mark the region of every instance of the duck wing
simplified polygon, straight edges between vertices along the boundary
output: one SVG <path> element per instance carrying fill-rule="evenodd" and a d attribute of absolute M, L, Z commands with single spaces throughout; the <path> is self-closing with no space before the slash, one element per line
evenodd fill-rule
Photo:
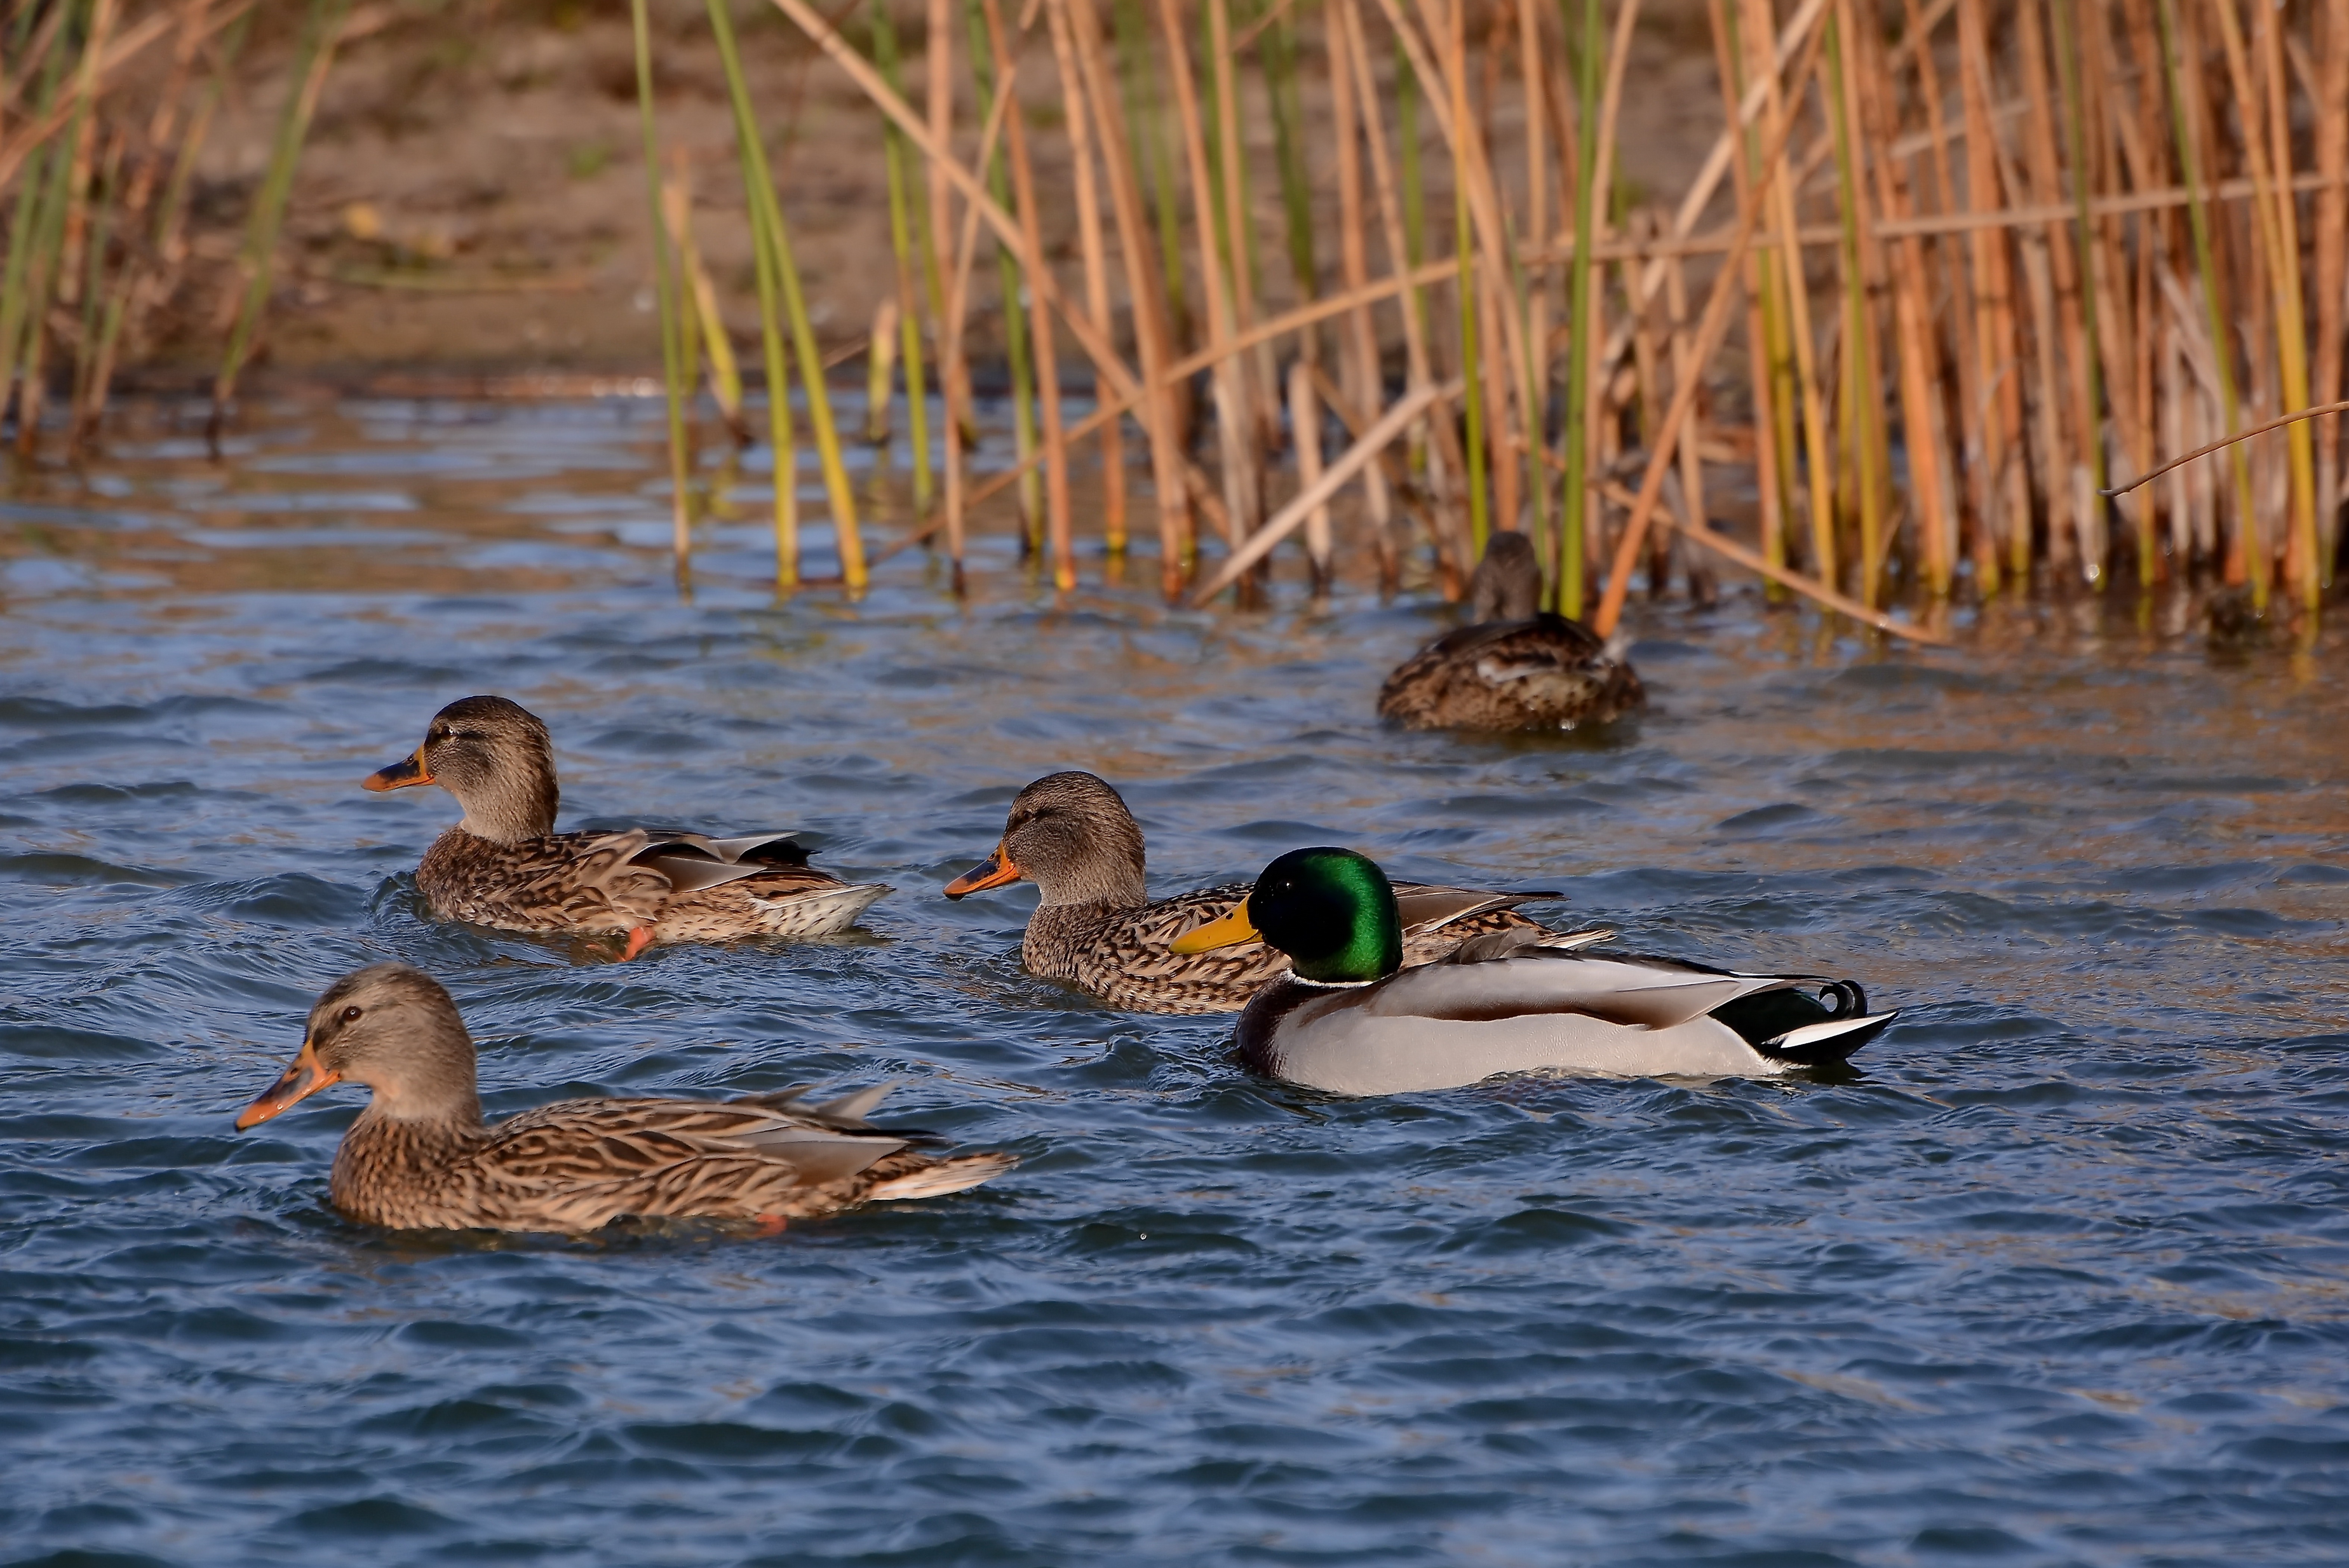
<path fill-rule="evenodd" d="M 838 880 L 810 869 L 808 851 L 788 833 L 758 834 L 721 839 L 681 831 L 647 834 L 647 843 L 632 857 L 633 863 L 653 869 L 669 879 L 673 894 L 688 893 L 744 878 L 794 869 L 805 870 L 811 882 L 835 883 Z"/>
<path fill-rule="evenodd" d="M 508 843 L 478 837 L 459 829 L 448 830 L 429 850 L 418 872 L 418 886 L 436 913 L 444 917 L 511 930 L 582 929 L 619 931 L 654 919 L 668 895 L 668 883 L 658 870 L 633 863 L 651 840 L 643 830 L 551 834 Z"/>
<path fill-rule="evenodd" d="M 878 1130 L 857 1130 L 761 1103 L 595 1099 L 564 1101 L 524 1113 L 492 1130 L 489 1140 L 472 1158 L 488 1197 L 494 1193 L 510 1218 L 564 1229 L 593 1230 L 619 1216 L 749 1218 L 827 1211 L 856 1201 L 855 1179 L 875 1163 L 908 1149 L 907 1140 Z"/>
<path fill-rule="evenodd" d="M 1406 939 L 1433 933 L 1458 923 L 1470 922 L 1482 915 L 1512 909 L 1529 902 L 1559 900 L 1565 895 L 1553 891 L 1512 893 L 1428 884 L 1396 882 L 1393 890 Z M 1529 921 L 1525 923 L 1533 930 L 1541 929 Z"/>

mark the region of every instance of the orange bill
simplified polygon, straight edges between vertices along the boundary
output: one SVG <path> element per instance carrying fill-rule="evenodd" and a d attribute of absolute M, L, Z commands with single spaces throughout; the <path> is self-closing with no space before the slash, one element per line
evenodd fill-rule
<path fill-rule="evenodd" d="M 414 755 L 374 772 L 362 781 L 362 788 L 378 792 L 436 783 L 425 761 L 425 748 L 420 745 Z"/>
<path fill-rule="evenodd" d="M 1000 842 L 988 860 L 947 885 L 943 892 L 949 900 L 959 899 L 969 893 L 1005 885 L 1021 879 L 1023 872 L 1009 856 L 1007 845 Z"/>
<path fill-rule="evenodd" d="M 1191 954 L 1235 945 L 1260 937 L 1249 918 L 1247 902 L 1244 899 L 1222 918 L 1185 933 L 1169 943 L 1169 951 L 1178 954 Z"/>
<path fill-rule="evenodd" d="M 300 1051 L 278 1080 L 239 1115 L 234 1125 L 241 1131 L 274 1118 L 312 1094 L 340 1080 L 340 1074 L 325 1069 L 306 1038 Z"/>

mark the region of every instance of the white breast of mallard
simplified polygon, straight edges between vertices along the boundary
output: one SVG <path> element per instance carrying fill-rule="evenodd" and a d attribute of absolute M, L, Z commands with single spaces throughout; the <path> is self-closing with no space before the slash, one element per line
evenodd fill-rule
<path fill-rule="evenodd" d="M 1702 1013 L 1661 1026 L 1616 1021 L 1559 987 L 1567 967 L 1553 960 L 1529 959 L 1411 969 L 1369 985 L 1318 987 L 1294 981 L 1250 1006 L 1256 1040 L 1244 1030 L 1240 1047 L 1275 1077 L 1336 1093 L 1369 1096 L 1456 1088 L 1500 1075 L 1532 1073 L 1602 1077 L 1778 1076 L 1783 1067 L 1754 1051 L 1734 1031 Z"/>

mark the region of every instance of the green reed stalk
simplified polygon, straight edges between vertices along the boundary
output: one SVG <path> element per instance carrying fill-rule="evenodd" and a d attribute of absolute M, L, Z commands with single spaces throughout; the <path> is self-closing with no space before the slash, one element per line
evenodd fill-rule
<path fill-rule="evenodd" d="M 17 408 L 17 448 L 20 457 L 29 458 L 37 444 L 46 390 L 45 355 L 49 339 L 45 328 L 52 300 L 67 279 L 67 254 L 70 219 L 78 201 L 78 180 L 85 174 L 78 159 L 79 141 L 93 108 L 86 77 L 75 87 L 73 113 L 52 145 L 44 193 L 34 233 L 34 248 L 24 309 L 22 369 Z M 78 6 L 78 18 L 85 30 L 77 74 L 86 73 L 103 40 L 92 4 Z"/>
<path fill-rule="evenodd" d="M 684 328 L 678 280 L 675 277 L 664 216 L 647 0 L 631 0 L 635 67 L 655 270 L 655 290 L 662 348 L 672 495 L 673 550 L 681 570 L 690 556 L 689 500 L 685 404 L 690 387 L 684 378 Z"/>
<path fill-rule="evenodd" d="M 726 76 L 754 252 L 754 271 L 759 299 L 773 473 L 773 525 L 778 589 L 792 589 L 800 581 L 795 441 L 790 401 L 790 380 L 782 334 L 782 287 L 773 185 L 731 25 L 727 0 L 708 0 L 708 8 Z"/>
<path fill-rule="evenodd" d="M 1555 590 L 1557 613 L 1570 618 L 1582 616 L 1585 598 L 1585 540 L 1588 496 L 1587 429 L 1595 319 L 1592 238 L 1596 231 L 1599 98 L 1603 49 L 1600 0 L 1582 0 L 1577 67 L 1578 168 L 1575 187 L 1574 249 L 1569 266 L 1569 314 L 1564 441 L 1565 476 Z"/>
<path fill-rule="evenodd" d="M 1882 383 L 1875 359 L 1873 323 L 1858 227 L 1861 201 L 1855 129 L 1851 117 L 1850 42 L 1843 26 L 1850 12 L 1841 8 L 1822 22 L 1832 145 L 1837 170 L 1843 268 L 1843 380 L 1851 439 L 1847 443 L 1857 493 L 1861 573 L 1858 597 L 1868 609 L 1878 606 L 1885 540 L 1884 474 L 1880 465 L 1878 393 Z"/>
<path fill-rule="evenodd" d="M 89 380 L 99 366 L 99 325 L 106 301 L 105 265 L 120 205 L 120 172 L 125 139 L 119 133 L 114 137 L 103 167 L 98 170 L 90 197 L 95 208 L 85 255 L 82 286 L 82 315 L 78 335 L 78 348 L 69 408 L 78 411 L 88 397 Z"/>
<path fill-rule="evenodd" d="M 927 513 L 932 503 L 933 480 L 926 405 L 926 386 L 918 310 L 916 213 L 911 197 L 908 147 L 894 123 L 885 122 L 885 157 L 888 186 L 891 237 L 898 272 L 900 354 L 903 361 L 913 467 L 914 506 L 917 513 Z M 904 97 L 898 40 L 885 0 L 874 0 L 870 9 L 875 64 L 893 90 Z M 929 247 L 924 242 L 920 252 L 926 256 Z"/>
<path fill-rule="evenodd" d="M 1480 323 L 1474 265 L 1474 248 L 1464 160 L 1454 161 L 1454 240 L 1458 266 L 1457 282 L 1459 328 L 1461 335 L 1461 372 L 1464 378 L 1464 455 L 1465 462 L 1472 557 L 1481 560 L 1491 522 L 1487 490 L 1488 453 L 1485 441 L 1485 411 L 1481 366 Z M 1454 99 L 1454 136 L 1464 137 L 1469 130 L 1459 112 L 1465 101 Z"/>
<path fill-rule="evenodd" d="M 59 156 L 66 142 L 55 139 L 46 155 L 37 151 L 26 160 L 12 222 L 5 268 L 0 270 L 0 413 L 5 412 L 19 361 L 18 352 L 26 326 L 34 260 L 42 248 L 36 241 L 47 228 L 45 201 L 49 189 L 48 162 Z M 54 46 L 45 61 L 31 119 L 46 116 L 53 106 L 66 51 Z M 37 315 L 32 318 L 37 335 Z"/>
<path fill-rule="evenodd" d="M 297 163 L 350 0 L 314 0 L 264 177 L 250 219 L 242 262 L 248 282 L 214 385 L 209 431 L 214 440 L 273 287 L 274 253 Z"/>
<path fill-rule="evenodd" d="M 1117 0 L 1114 15 L 1118 73 L 1123 98 L 1138 107 L 1129 120 L 1134 168 L 1147 171 L 1160 250 L 1160 276 L 1175 342 L 1187 341 L 1191 329 L 1185 294 L 1180 198 L 1173 141 L 1166 126 L 1167 108 L 1155 73 L 1148 68 L 1153 57 L 1149 21 L 1141 0 Z"/>
<path fill-rule="evenodd" d="M 1035 375 L 1030 353 L 1023 270 L 1017 256 L 1008 246 L 996 246 L 1008 374 L 1010 381 L 1016 456 L 1022 469 L 1017 489 L 1021 520 L 1022 558 L 1041 553 L 1044 525 L 1041 468 L 1032 460 L 1038 449 Z M 970 36 L 972 70 L 988 115 L 993 113 L 998 84 L 983 9 L 978 0 L 967 0 L 966 15 Z M 1006 153 L 999 143 L 984 171 L 990 196 L 1002 210 L 1011 211 L 1016 205 Z M 1019 113 L 1016 101 L 1006 112 Z"/>
<path fill-rule="evenodd" d="M 1271 104 L 1277 158 L 1286 220 L 1288 257 L 1301 304 L 1318 295 L 1318 270 L 1314 238 L 1311 186 L 1304 153 L 1304 121 L 1298 79 L 1296 36 L 1290 12 L 1284 9 L 1264 31 L 1259 51 Z M 1309 348 L 1314 337 L 1309 330 L 1304 338 Z"/>
<path fill-rule="evenodd" d="M 816 446 L 833 524 L 843 583 L 852 595 L 863 592 L 869 579 L 855 501 L 829 395 L 821 350 L 814 333 L 775 186 L 770 174 L 745 92 L 740 96 L 737 136 L 744 149 L 755 151 L 758 182 L 752 198 L 767 232 L 774 276 L 807 403 L 812 434 Z M 792 470 L 783 465 L 788 453 L 778 449 L 778 485 L 790 483 Z M 771 408 L 778 395 L 771 386 Z"/>
<path fill-rule="evenodd" d="M 2202 192 L 2204 175 L 2189 114 L 2183 63 L 2180 57 L 2173 0 L 2157 0 L 2156 10 L 2163 58 L 2169 63 L 2164 80 L 2188 200 L 2189 225 L 2205 304 L 2206 318 L 2220 394 L 2222 436 L 2233 437 L 2240 426 L 2240 408 L 2226 310 L 2214 255 L 2208 207 Z M 2241 553 L 2250 564 L 2254 608 L 2264 611 L 2267 575 L 2254 557 L 2259 540 L 2259 522 L 2254 510 L 2245 443 L 2236 442 L 2229 447 L 2240 530 L 2249 543 Z"/>

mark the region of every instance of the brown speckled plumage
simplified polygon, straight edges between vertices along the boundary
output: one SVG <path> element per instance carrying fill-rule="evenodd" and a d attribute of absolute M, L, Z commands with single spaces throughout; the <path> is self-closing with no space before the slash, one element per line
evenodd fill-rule
<path fill-rule="evenodd" d="M 318 1088 L 345 1078 L 372 1088 L 375 1097 L 346 1135 L 332 1167 L 331 1195 L 336 1208 L 356 1221 L 395 1228 L 588 1232 L 624 1217 L 712 1219 L 766 1222 L 826 1214 L 865 1202 L 936 1196 L 975 1186 L 1017 1163 L 999 1152 L 939 1159 L 912 1147 L 923 1135 L 876 1128 L 863 1119 L 882 1091 L 870 1091 L 823 1106 L 807 1106 L 795 1092 L 723 1102 L 638 1099 L 587 1099 L 556 1102 L 489 1127 L 481 1120 L 471 1041 L 445 990 L 419 970 L 383 964 L 343 978 L 313 1008 L 304 1051 L 282 1080 L 239 1119 L 240 1128 L 268 1119 Z"/>
<path fill-rule="evenodd" d="M 1502 731 L 1565 729 L 1609 722 L 1644 705 L 1644 691 L 1637 676 L 1619 652 L 1576 621 L 1537 610 L 1541 578 L 1531 547 L 1520 532 L 1495 532 L 1473 581 L 1473 624 L 1454 631 L 1421 650 L 1389 675 L 1377 698 L 1380 717 L 1407 727 Z"/>
<path fill-rule="evenodd" d="M 1252 883 L 1231 883 L 1151 902 L 1144 893 L 1142 831 L 1115 789 L 1092 774 L 1067 771 L 1036 780 L 1014 800 L 996 860 L 949 887 L 949 897 L 991 884 L 1007 859 L 1019 876 L 1038 882 L 1043 901 L 1030 919 L 1021 945 L 1022 962 L 1035 975 L 1072 984 L 1113 1006 L 1133 1011 L 1191 1014 L 1237 1011 L 1267 982 L 1288 972 L 1288 958 L 1258 942 L 1184 956 L 1168 950 L 1173 938 L 1226 913 L 1247 897 Z M 1470 937 L 1514 929 L 1544 929 L 1513 906 L 1552 894 L 1516 894 L 1399 882 L 1394 888 L 1404 917 L 1404 962 L 1414 965 L 1439 958 Z"/>
<path fill-rule="evenodd" d="M 466 815 L 431 844 L 418 870 L 418 890 L 435 916 L 513 931 L 617 934 L 643 930 L 657 941 L 719 941 L 748 936 L 809 936 L 843 931 L 888 889 L 881 884 L 851 884 L 806 865 L 806 853 L 783 834 L 724 839 L 646 830 L 561 833 L 552 831 L 559 798 L 549 738 L 541 721 L 507 699 L 478 696 L 451 704 L 436 716 L 417 758 L 381 770 L 367 782 L 378 790 L 436 782 L 457 797 Z"/>

